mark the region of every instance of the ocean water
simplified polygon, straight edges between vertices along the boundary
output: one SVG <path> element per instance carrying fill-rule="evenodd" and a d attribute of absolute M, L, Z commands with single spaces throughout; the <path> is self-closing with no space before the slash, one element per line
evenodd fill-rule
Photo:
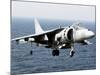
<path fill-rule="evenodd" d="M 89 45 L 85 45 L 75 44 L 75 55 L 71 58 L 69 55 L 69 53 L 70 49 L 60 49 L 60 55 L 58 56 L 52 56 L 52 49 L 48 48 L 44 48 L 43 46 L 39 47 L 37 47 L 35 43 L 32 43 L 32 47 L 30 43 L 20 44 L 16 44 L 16 42 L 11 42 L 11 73 L 12 75 L 21 74 L 41 73 L 44 72 L 57 72 L 66 71 L 83 70 L 87 70 L 96 69 L 96 40 L 95 42 L 96 37 L 93 38 L 88 40 L 94 44 Z M 34 19 L 30 19 L 16 18 L 12 18 L 11 27 L 11 38 L 14 38 L 26 35 L 34 34 Z M 75 21 L 58 20 L 40 19 L 39 20 L 41 26 L 44 30 L 48 30 L 56 28 L 60 26 L 64 27 L 72 25 L 74 22 Z M 91 30 L 95 32 L 95 22 L 84 22 L 86 21 L 82 22 L 84 27 L 86 27 Z M 31 49 L 33 52 L 33 54 L 31 56 L 30 53 Z"/>

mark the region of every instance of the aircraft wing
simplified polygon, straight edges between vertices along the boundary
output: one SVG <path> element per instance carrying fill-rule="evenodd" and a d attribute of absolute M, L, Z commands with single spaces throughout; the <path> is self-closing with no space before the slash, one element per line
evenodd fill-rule
<path fill-rule="evenodd" d="M 49 36 L 51 36 L 51 39 L 57 33 L 64 29 L 64 28 L 57 28 L 52 30 L 45 31 L 39 34 L 39 33 L 38 34 L 31 34 L 32 35 L 22 36 L 22 37 L 14 38 L 14 39 L 12 39 L 11 41 L 19 41 L 19 40 L 24 39 L 25 41 L 28 41 L 29 38 L 37 38 L 38 37 L 40 40 L 41 38 L 39 38 L 39 36 L 42 36 L 42 35 L 47 35 L 47 36 L 49 37 L 50 40 L 50 37 Z M 50 35 L 48 36 L 48 35 Z"/>

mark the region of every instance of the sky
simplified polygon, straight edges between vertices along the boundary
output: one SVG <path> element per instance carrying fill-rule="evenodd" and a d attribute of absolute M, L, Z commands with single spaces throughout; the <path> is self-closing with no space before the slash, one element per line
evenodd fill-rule
<path fill-rule="evenodd" d="M 61 4 L 57 4 L 45 3 L 29 2 L 16 1 L 12 1 L 12 17 L 28 18 L 34 18 L 32 17 L 38 18 L 51 19 L 55 19 L 68 20 L 83 21 L 95 21 L 95 6 L 87 6 L 77 5 Z"/>

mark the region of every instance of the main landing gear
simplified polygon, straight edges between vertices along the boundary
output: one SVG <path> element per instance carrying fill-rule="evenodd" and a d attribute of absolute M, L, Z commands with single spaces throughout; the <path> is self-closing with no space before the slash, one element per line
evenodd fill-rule
<path fill-rule="evenodd" d="M 59 50 L 53 50 L 52 53 L 53 56 L 59 56 Z"/>

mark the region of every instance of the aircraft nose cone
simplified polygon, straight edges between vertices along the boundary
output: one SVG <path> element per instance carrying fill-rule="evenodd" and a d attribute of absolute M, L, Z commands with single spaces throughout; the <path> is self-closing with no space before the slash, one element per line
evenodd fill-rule
<path fill-rule="evenodd" d="M 89 32 L 89 37 L 91 38 L 95 36 L 94 32 L 90 31 Z"/>

